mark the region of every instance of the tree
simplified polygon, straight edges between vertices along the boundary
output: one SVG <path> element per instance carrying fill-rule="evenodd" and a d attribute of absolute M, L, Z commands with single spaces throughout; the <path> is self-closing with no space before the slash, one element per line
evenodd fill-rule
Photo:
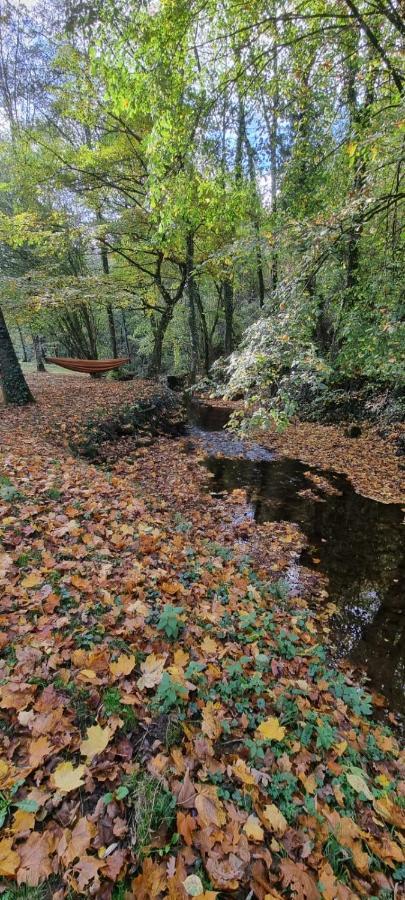
<path fill-rule="evenodd" d="M 11 340 L 2 309 L 0 308 L 0 380 L 4 397 L 6 402 L 22 406 L 33 402 L 33 397 L 24 376 Z"/>

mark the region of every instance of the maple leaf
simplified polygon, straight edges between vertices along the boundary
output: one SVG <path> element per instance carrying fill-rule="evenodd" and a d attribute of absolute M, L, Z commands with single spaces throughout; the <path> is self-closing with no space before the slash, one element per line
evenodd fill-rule
<path fill-rule="evenodd" d="M 299 900 L 319 900 L 320 894 L 314 878 L 302 863 L 296 863 L 289 859 L 282 859 L 280 866 L 280 870 L 283 882 L 283 886 L 289 888 L 294 896 Z"/>
<path fill-rule="evenodd" d="M 62 792 L 65 793 L 72 791 L 79 787 L 83 784 L 83 777 L 85 770 L 85 766 L 83 765 L 73 766 L 72 761 L 61 763 L 56 767 L 52 775 L 52 780 L 55 787 Z"/>
<path fill-rule="evenodd" d="M 280 725 L 279 719 L 275 717 L 270 717 L 259 724 L 257 731 L 260 738 L 270 741 L 282 741 L 285 736 L 285 727 Z"/>
<path fill-rule="evenodd" d="M 31 573 L 24 578 L 21 583 L 22 587 L 28 589 L 36 587 L 43 582 L 43 578 L 37 574 Z"/>
<path fill-rule="evenodd" d="M 152 688 L 161 683 L 165 664 L 167 658 L 167 654 L 158 656 L 153 653 L 151 653 L 140 666 L 142 676 L 138 679 L 137 684 L 140 690 L 147 688 Z"/>
<path fill-rule="evenodd" d="M 283 814 L 275 804 L 269 804 L 265 806 L 262 814 L 262 818 L 266 826 L 269 830 L 281 835 L 284 834 L 288 827 L 288 823 Z"/>
<path fill-rule="evenodd" d="M 187 846 L 192 846 L 193 840 L 193 833 L 197 827 L 197 823 L 196 819 L 191 816 L 186 814 L 179 811 L 176 818 L 177 826 L 177 831 L 183 838 Z"/>
<path fill-rule="evenodd" d="M 202 713 L 202 731 L 210 738 L 215 740 L 219 737 L 222 731 L 221 716 L 220 717 L 221 704 L 210 701 L 204 706 Z"/>
<path fill-rule="evenodd" d="M 240 882 L 244 876 L 245 864 L 236 854 L 230 852 L 229 856 L 221 858 L 213 854 L 209 856 L 206 865 L 207 870 L 215 887 L 225 890 L 237 890 Z"/>
<path fill-rule="evenodd" d="M 195 806 L 198 812 L 198 818 L 200 823 L 203 828 L 212 824 L 219 826 L 223 825 L 226 820 L 226 816 L 221 801 L 219 800 L 216 787 L 213 785 L 197 785 L 197 795 L 195 799 Z"/>
<path fill-rule="evenodd" d="M 135 655 L 128 656 L 124 654 L 121 654 L 116 661 L 110 663 L 110 670 L 113 675 L 117 678 L 122 675 L 126 675 L 130 674 L 133 670 L 135 666 Z"/>
<path fill-rule="evenodd" d="M 264 840 L 264 831 L 260 824 L 260 822 L 258 818 L 252 814 L 248 818 L 243 827 L 243 830 L 248 838 L 260 842 Z"/>
<path fill-rule="evenodd" d="M 20 858 L 17 852 L 12 849 L 13 839 L 11 838 L 5 838 L 0 841 L 0 877 L 13 877 L 20 864 Z"/>
<path fill-rule="evenodd" d="M 400 807 L 388 796 L 385 796 L 378 799 L 373 799 L 373 806 L 378 815 L 382 817 L 385 821 L 402 829 L 405 830 L 405 811 Z"/>
<path fill-rule="evenodd" d="M 52 746 L 47 737 L 41 736 L 31 741 L 29 748 L 29 765 L 35 768 L 39 766 L 47 755 L 51 752 Z"/>
<path fill-rule="evenodd" d="M 99 725 L 88 727 L 86 739 L 81 742 L 80 747 L 80 753 L 86 757 L 86 762 L 90 762 L 94 757 L 104 751 L 110 741 L 112 734 L 110 727 L 103 728 Z"/>
<path fill-rule="evenodd" d="M 17 873 L 17 880 L 18 884 L 26 884 L 33 888 L 52 874 L 51 851 L 54 845 L 52 836 L 47 832 L 40 833 L 32 831 L 27 840 L 19 847 L 20 859 L 20 866 Z"/>

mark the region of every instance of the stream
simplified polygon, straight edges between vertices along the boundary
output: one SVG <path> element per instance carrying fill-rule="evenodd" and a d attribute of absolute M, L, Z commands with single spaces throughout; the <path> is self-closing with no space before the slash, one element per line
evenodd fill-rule
<path fill-rule="evenodd" d="M 351 663 L 365 670 L 370 687 L 387 698 L 389 708 L 398 713 L 405 722 L 405 635 L 404 631 L 405 581 L 405 563 L 403 549 L 403 513 L 399 505 L 380 503 L 356 493 L 346 476 L 308 466 L 294 459 L 280 458 L 258 445 L 248 445 L 224 429 L 229 417 L 229 410 L 194 402 L 190 406 L 188 434 L 198 438 L 206 454 L 204 463 L 212 475 L 208 488 L 214 495 L 240 488 L 246 489 L 251 515 L 259 523 L 270 521 L 285 521 L 298 523 L 308 542 L 297 563 L 318 571 L 327 578 L 328 602 L 334 603 L 338 609 L 330 621 L 332 650 L 335 657 L 348 658 Z"/>

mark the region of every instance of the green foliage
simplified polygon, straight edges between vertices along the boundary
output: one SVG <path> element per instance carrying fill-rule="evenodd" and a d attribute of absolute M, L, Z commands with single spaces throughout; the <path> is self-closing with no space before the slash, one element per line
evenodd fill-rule
<path fill-rule="evenodd" d="M 168 673 L 164 672 L 163 676 L 157 690 L 153 703 L 153 708 L 161 713 L 167 713 L 179 706 L 187 699 L 187 690 Z"/>
<path fill-rule="evenodd" d="M 157 626 L 158 629 L 163 631 L 169 640 L 176 640 L 178 637 L 183 627 L 183 623 L 180 617 L 183 612 L 183 607 L 176 607 L 170 604 L 166 604 L 160 616 Z"/>

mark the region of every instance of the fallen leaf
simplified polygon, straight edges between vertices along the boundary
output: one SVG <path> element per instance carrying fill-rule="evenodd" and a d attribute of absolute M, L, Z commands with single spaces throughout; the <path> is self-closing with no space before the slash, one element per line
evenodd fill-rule
<path fill-rule="evenodd" d="M 264 807 L 262 814 L 262 819 L 268 829 L 280 835 L 284 834 L 288 827 L 288 823 L 282 812 L 278 808 L 275 804 L 269 804 Z"/>
<path fill-rule="evenodd" d="M 110 670 L 113 675 L 117 678 L 123 675 L 129 675 L 133 670 L 135 666 L 136 661 L 134 655 L 128 656 L 124 654 L 121 654 L 116 661 L 110 663 Z"/>
<path fill-rule="evenodd" d="M 261 722 L 257 729 L 257 731 L 261 739 L 272 741 L 282 741 L 285 736 L 285 727 L 280 725 L 279 719 L 275 717 L 271 717 Z"/>
<path fill-rule="evenodd" d="M 152 688 L 158 685 L 162 679 L 165 663 L 168 655 L 156 655 L 152 652 L 145 660 L 140 667 L 142 674 L 137 683 L 139 689 L 142 690 L 145 688 Z"/>
<path fill-rule="evenodd" d="M 112 736 L 111 731 L 109 727 L 103 728 L 99 725 L 88 727 L 86 739 L 81 742 L 80 747 L 81 754 L 85 756 L 87 762 L 91 761 L 94 757 L 105 750 Z"/>
<path fill-rule="evenodd" d="M 11 838 L 5 838 L 0 841 L 0 877 L 13 877 L 20 864 L 20 858 L 17 852 L 12 849 L 13 839 Z"/>
<path fill-rule="evenodd" d="M 73 766 L 72 762 L 65 762 L 59 764 L 54 771 L 52 775 L 52 780 L 55 787 L 62 792 L 66 793 L 79 787 L 83 784 L 83 777 L 85 770 L 85 766 L 83 765 Z"/>
<path fill-rule="evenodd" d="M 264 840 L 264 831 L 260 824 L 259 819 L 254 815 L 249 815 L 249 816 L 243 827 L 243 830 L 248 838 L 260 842 Z"/>

